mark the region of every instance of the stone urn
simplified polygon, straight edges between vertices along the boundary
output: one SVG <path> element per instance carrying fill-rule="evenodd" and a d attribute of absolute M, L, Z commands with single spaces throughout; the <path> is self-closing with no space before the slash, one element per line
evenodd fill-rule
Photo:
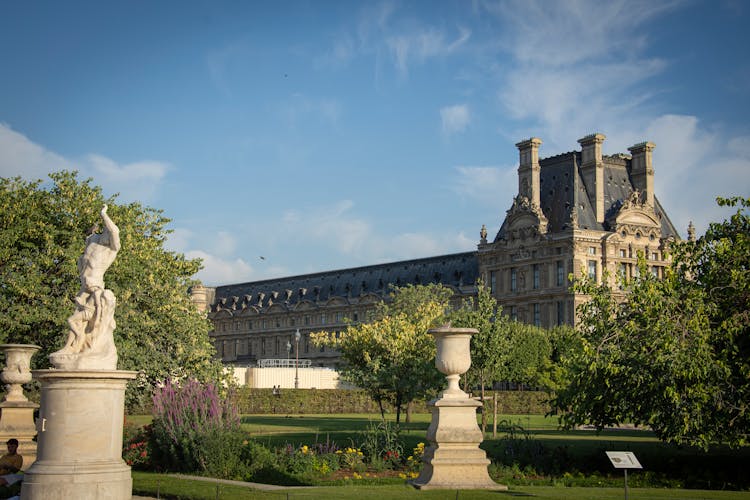
<path fill-rule="evenodd" d="M 471 365 L 470 346 L 471 336 L 479 332 L 472 328 L 454 328 L 447 325 L 428 330 L 429 334 L 433 335 L 436 341 L 437 350 L 435 364 L 437 369 L 446 376 L 448 387 L 442 394 L 442 398 L 468 398 L 467 394 L 459 388 L 459 382 L 460 376 L 467 372 Z"/>
<path fill-rule="evenodd" d="M 0 348 L 5 354 L 6 360 L 4 369 L 0 374 L 0 379 L 5 385 L 6 393 L 4 401 L 13 402 L 27 402 L 28 400 L 22 390 L 22 385 L 31 382 L 32 376 L 30 369 L 30 361 L 32 356 L 41 348 L 37 345 L 15 344 L 1 344 Z"/>

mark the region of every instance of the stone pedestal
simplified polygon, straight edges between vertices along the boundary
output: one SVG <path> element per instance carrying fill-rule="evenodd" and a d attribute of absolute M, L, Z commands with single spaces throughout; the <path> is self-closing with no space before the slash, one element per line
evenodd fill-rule
<path fill-rule="evenodd" d="M 113 500 L 130 499 L 132 495 L 131 471 L 121 458 L 124 414 L 124 394 L 127 381 L 135 378 L 137 372 L 110 370 L 33 370 L 33 377 L 41 382 L 41 409 L 37 422 L 38 440 L 37 461 L 27 470 L 20 495 L 26 500 L 45 500 L 55 498 L 74 498 L 82 500 L 109 499 Z"/>
<path fill-rule="evenodd" d="M 23 457 L 23 461 L 22 470 L 26 470 L 36 460 L 37 450 L 37 442 L 32 440 L 37 433 L 34 423 L 34 412 L 40 406 L 32 402 L 5 402 L 0 403 L 0 444 L 3 444 L 8 440 L 15 437 L 19 442 L 17 453 Z"/>
<path fill-rule="evenodd" d="M 424 466 L 418 478 L 411 483 L 419 489 L 484 489 L 507 490 L 507 486 L 496 483 L 489 478 L 488 467 L 491 461 L 487 459 L 485 451 L 479 448 L 483 435 L 476 421 L 476 408 L 482 404 L 468 397 L 464 399 L 452 398 L 441 398 L 431 401 L 428 405 L 433 417 L 427 432 L 427 439 L 430 444 L 425 450 L 423 458 Z"/>
<path fill-rule="evenodd" d="M 419 477 L 411 483 L 419 489 L 482 489 L 507 490 L 507 486 L 501 485 L 491 480 L 487 468 L 490 463 L 484 451 L 478 447 L 483 439 L 483 435 L 477 423 L 476 408 L 482 405 L 459 388 L 459 377 L 468 370 L 471 364 L 470 345 L 471 336 L 477 333 L 477 329 L 459 328 L 451 328 L 449 325 L 428 331 L 435 337 L 437 343 L 436 368 L 447 377 L 448 385 L 439 398 L 432 401 L 428 405 L 432 414 L 432 420 L 427 432 L 427 439 L 430 444 L 425 450 L 423 458 L 424 465 Z"/>

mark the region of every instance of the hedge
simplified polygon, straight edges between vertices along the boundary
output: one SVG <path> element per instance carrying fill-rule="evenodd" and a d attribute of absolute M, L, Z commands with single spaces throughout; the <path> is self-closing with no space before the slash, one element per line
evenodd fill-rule
<path fill-rule="evenodd" d="M 281 389 L 279 395 L 274 395 L 272 389 L 264 389 L 240 387 L 235 394 L 235 403 L 240 414 L 300 414 L 379 413 L 378 405 L 362 390 L 322 389 Z M 498 412 L 502 414 L 544 414 L 550 411 L 549 399 L 551 394 L 541 391 L 496 391 L 498 395 Z M 429 413 L 425 400 L 414 402 L 413 411 L 417 413 Z M 487 410 L 491 411 L 493 391 L 485 391 Z M 387 407 L 385 411 L 396 412 L 392 407 Z"/>

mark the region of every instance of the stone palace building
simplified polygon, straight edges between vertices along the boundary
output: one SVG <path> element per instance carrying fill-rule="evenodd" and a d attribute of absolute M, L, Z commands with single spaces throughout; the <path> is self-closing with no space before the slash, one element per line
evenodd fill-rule
<path fill-rule="evenodd" d="M 215 327 L 210 335 L 223 362 L 249 366 L 265 359 L 294 359 L 298 348 L 299 358 L 315 366 L 335 367 L 339 359 L 338 352 L 313 346 L 307 337 L 311 331 L 344 329 L 346 321 L 365 321 L 378 302 L 388 294 L 390 285 L 440 283 L 455 290 L 455 302 L 476 294 L 476 282 L 481 276 L 507 315 L 521 321 L 545 327 L 575 323 L 575 307 L 586 299 L 571 292 L 569 276 L 584 273 L 600 281 L 606 274 L 614 285 L 617 275 L 633 276 L 639 254 L 647 260 L 649 271 L 660 277 L 666 264 L 665 249 L 679 235 L 654 193 L 653 143 L 645 142 L 629 147 L 630 154 L 602 155 L 603 134 L 591 134 L 579 140 L 581 150 L 539 159 L 540 138 L 519 141 L 518 193 L 493 239 L 489 239 L 486 227 L 482 225 L 477 251 L 209 288 L 198 285 L 191 290 L 193 301 L 207 312 Z M 295 331 L 301 334 L 297 342 Z"/>

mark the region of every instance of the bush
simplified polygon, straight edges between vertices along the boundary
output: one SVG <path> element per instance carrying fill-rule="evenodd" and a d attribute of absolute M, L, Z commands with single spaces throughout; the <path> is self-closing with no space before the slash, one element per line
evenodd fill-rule
<path fill-rule="evenodd" d="M 153 458 L 151 425 L 141 427 L 131 424 L 126 424 L 123 430 L 123 440 L 122 457 L 126 464 L 137 470 L 151 470 L 153 467 L 152 458 Z"/>
<path fill-rule="evenodd" d="M 239 418 L 234 408 L 228 402 L 230 398 L 222 399 L 216 386 L 212 383 L 202 384 L 193 378 L 178 384 L 168 381 L 161 387 L 155 390 L 153 398 L 153 422 L 152 431 L 155 461 L 167 470 L 190 472 L 206 472 L 208 467 L 217 468 L 227 474 L 227 465 L 229 457 L 221 456 L 216 458 L 208 457 L 207 447 L 216 451 L 216 442 L 239 450 L 242 441 L 236 433 L 239 429 Z"/>

